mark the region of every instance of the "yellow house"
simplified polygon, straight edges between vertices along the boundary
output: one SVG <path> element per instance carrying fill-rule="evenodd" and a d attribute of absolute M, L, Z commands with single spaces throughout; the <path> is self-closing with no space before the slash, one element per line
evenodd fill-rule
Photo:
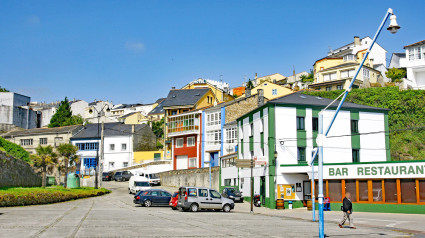
<path fill-rule="evenodd" d="M 140 112 L 135 112 L 122 116 L 118 118 L 118 121 L 122 122 L 125 124 L 144 124 L 148 123 L 149 119 Z"/>
<path fill-rule="evenodd" d="M 316 61 L 314 65 L 315 79 L 314 83 L 309 85 L 309 88 L 322 91 L 340 90 L 348 88 L 349 85 L 366 53 L 366 49 L 358 51 L 356 54 L 348 54 L 341 57 L 326 57 Z M 381 72 L 373 68 L 373 61 L 367 58 L 362 68 L 353 85 L 353 88 L 366 87 L 370 86 L 370 83 L 380 83 L 382 77 Z"/>
<path fill-rule="evenodd" d="M 151 161 L 155 161 L 162 160 L 163 158 L 163 151 L 139 151 L 132 153 L 134 154 L 134 158 L 133 160 L 134 164 L 139 164 L 145 162 Z"/>
<path fill-rule="evenodd" d="M 254 84 L 254 88 L 255 87 L 267 81 L 268 82 L 275 83 L 283 80 L 287 78 L 288 77 L 283 76 L 282 74 L 278 73 L 273 74 L 260 77 L 257 77 L 257 72 L 255 75 L 255 79 L 251 81 Z"/>
<path fill-rule="evenodd" d="M 227 83 L 224 83 L 212 80 L 204 79 L 200 78 L 198 79 L 193 81 L 185 85 L 182 89 L 190 89 L 207 88 L 211 89 L 211 91 L 215 96 L 217 100 L 218 103 L 232 101 L 230 100 L 234 100 L 234 97 L 226 92 L 225 92 L 224 88 L 227 88 L 228 92 L 230 89 Z"/>
<path fill-rule="evenodd" d="M 251 95 L 254 95 L 258 93 L 258 89 L 262 89 L 265 97 L 270 100 L 279 97 L 289 94 L 293 93 L 294 92 L 290 89 L 273 83 L 267 81 L 262 83 L 256 87 L 252 89 L 251 90 Z M 241 97 L 245 97 L 245 94 L 241 96 Z"/>
<path fill-rule="evenodd" d="M 163 108 L 163 102 L 164 102 L 166 98 L 159 98 L 155 103 L 156 105 L 148 114 L 149 121 L 160 121 L 163 117 L 164 119 L 165 114 L 165 110 Z"/>

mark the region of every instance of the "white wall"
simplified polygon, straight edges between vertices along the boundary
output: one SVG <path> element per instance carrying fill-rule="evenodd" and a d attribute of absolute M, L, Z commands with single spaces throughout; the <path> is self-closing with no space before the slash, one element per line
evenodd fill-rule
<path fill-rule="evenodd" d="M 347 136 L 339 137 L 345 135 L 351 135 L 351 117 L 349 111 L 340 111 L 337 118 L 334 123 L 328 135 L 324 140 L 323 159 L 324 163 L 347 163 L 352 162 L 352 158 L 351 137 Z M 327 128 L 335 112 L 334 110 L 327 110 L 324 114 L 324 131 Z M 329 138 L 333 136 L 337 136 L 338 137 Z"/>
<path fill-rule="evenodd" d="M 106 171 L 110 170 L 119 169 L 123 167 L 123 162 L 127 162 L 129 167 L 132 165 L 133 157 L 133 148 L 131 136 L 117 136 L 115 137 L 105 137 L 104 142 L 104 170 Z M 113 151 L 110 150 L 110 144 L 115 144 L 115 150 Z M 121 150 L 122 144 L 126 144 L 126 150 Z M 114 166 L 113 168 L 109 166 L 109 162 L 114 162 Z"/>
<path fill-rule="evenodd" d="M 277 159 L 279 164 L 297 164 L 297 144 L 296 137 L 297 139 L 296 118 L 296 107 L 276 107 L 275 112 L 276 132 L 276 139 L 278 156 Z M 280 146 L 280 141 L 284 141 L 284 147 Z"/>
<path fill-rule="evenodd" d="M 382 131 L 385 131 L 385 126 L 384 113 L 359 112 L 359 133 L 364 135 L 360 135 L 360 162 L 367 162 L 386 161 L 385 133 Z M 381 131 L 383 133 L 363 134 L 364 133 L 377 132 Z"/>

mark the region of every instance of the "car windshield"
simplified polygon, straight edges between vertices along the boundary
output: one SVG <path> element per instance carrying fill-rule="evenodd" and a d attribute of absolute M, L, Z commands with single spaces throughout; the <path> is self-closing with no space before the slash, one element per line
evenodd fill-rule
<path fill-rule="evenodd" d="M 149 178 L 152 179 L 156 179 L 159 177 L 155 174 L 149 174 Z"/>
<path fill-rule="evenodd" d="M 104 177 L 105 176 L 109 174 L 106 172 L 103 173 Z"/>
<path fill-rule="evenodd" d="M 236 188 L 229 188 L 227 189 L 229 193 L 237 193 L 240 191 Z"/>
<path fill-rule="evenodd" d="M 135 182 L 135 186 L 140 187 L 149 187 L 149 183 L 147 182 L 142 182 L 138 181 L 140 182 Z"/>
<path fill-rule="evenodd" d="M 121 172 L 116 172 L 115 176 L 116 175 L 121 175 L 123 173 Z"/>
<path fill-rule="evenodd" d="M 177 196 L 178 194 L 178 192 L 175 192 L 172 196 L 173 198 Z"/>
<path fill-rule="evenodd" d="M 221 198 L 221 196 L 218 192 L 214 190 L 210 190 L 210 197 L 213 198 Z"/>

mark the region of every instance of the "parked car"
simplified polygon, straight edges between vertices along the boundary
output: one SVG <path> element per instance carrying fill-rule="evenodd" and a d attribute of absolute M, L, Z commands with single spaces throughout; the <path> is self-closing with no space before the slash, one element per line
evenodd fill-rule
<path fill-rule="evenodd" d="M 225 212 L 230 212 L 234 207 L 234 201 L 230 199 L 222 197 L 219 192 L 213 189 L 197 187 L 180 187 L 178 195 L 178 202 L 177 207 L 183 211 L 189 211 L 196 212 L 201 209 L 212 210 L 222 210 Z"/>
<path fill-rule="evenodd" d="M 158 175 L 154 173 L 140 173 L 139 176 L 142 176 L 146 178 L 152 186 L 156 185 L 160 185 L 160 179 Z"/>
<path fill-rule="evenodd" d="M 130 177 L 134 175 L 129 171 L 119 171 L 121 172 L 116 172 L 114 176 L 114 180 L 117 181 L 129 181 Z"/>
<path fill-rule="evenodd" d="M 102 175 L 102 181 L 111 181 L 113 179 L 114 173 L 112 172 L 103 172 Z"/>
<path fill-rule="evenodd" d="M 222 195 L 223 197 L 231 199 L 235 202 L 243 202 L 242 194 L 239 190 L 238 188 L 230 187 L 225 187 L 223 190 Z"/>
<path fill-rule="evenodd" d="M 170 200 L 172 195 L 166 191 L 161 189 L 147 189 L 149 190 L 145 190 L 141 191 L 134 196 L 134 198 L 133 202 L 136 204 L 141 204 L 142 206 L 149 207 L 155 205 L 169 205 Z"/>
<path fill-rule="evenodd" d="M 169 203 L 170 207 L 174 210 L 177 210 L 178 196 L 178 192 L 174 192 L 174 194 L 173 194 Z"/>
<path fill-rule="evenodd" d="M 139 176 L 132 176 L 129 181 L 129 186 L 128 188 L 129 194 L 136 194 L 140 191 L 144 190 L 151 189 L 151 187 L 148 181 L 145 177 Z"/>

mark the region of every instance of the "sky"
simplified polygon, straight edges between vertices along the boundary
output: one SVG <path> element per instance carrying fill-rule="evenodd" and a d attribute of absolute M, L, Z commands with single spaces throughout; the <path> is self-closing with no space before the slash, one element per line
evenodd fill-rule
<path fill-rule="evenodd" d="M 377 42 L 388 51 L 387 61 L 393 52 L 404 52 L 403 46 L 424 40 L 425 19 L 423 15 L 425 8 L 425 1 L 363 1 L 263 1 L 236 0 L 212 1 L 153 1 L 125 1 L 113 0 L 63 1 L 59 0 L 43 1 L 0 0 L 0 86 L 14 92 L 30 96 L 32 101 L 47 102 L 63 100 L 66 95 L 69 99 L 96 100 L 108 100 L 114 103 L 152 103 L 161 97 L 166 97 L 172 86 L 180 88 L 194 79 L 203 78 L 228 82 L 231 87 L 241 86 L 245 79 L 277 73 L 287 76 L 292 75 L 293 67 L 298 72 L 310 70 L 316 60 L 325 56 L 330 48 L 334 49 L 352 42 L 354 36 L 373 37 L 388 8 L 393 8 L 401 29 L 394 35 L 385 30 L 380 35 Z"/>

